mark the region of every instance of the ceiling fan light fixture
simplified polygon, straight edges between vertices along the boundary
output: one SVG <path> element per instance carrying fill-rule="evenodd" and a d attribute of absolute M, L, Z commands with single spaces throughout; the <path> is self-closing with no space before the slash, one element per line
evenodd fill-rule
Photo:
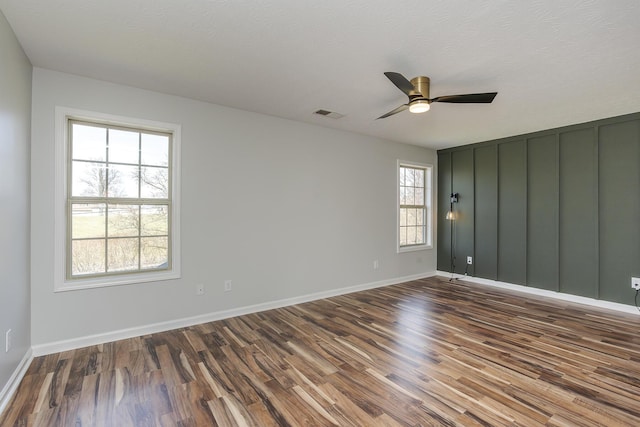
<path fill-rule="evenodd" d="M 430 107 L 430 104 L 428 100 L 417 100 L 410 103 L 409 110 L 412 113 L 423 113 L 429 111 Z"/>
<path fill-rule="evenodd" d="M 402 74 L 394 72 L 385 72 L 384 75 L 399 89 L 408 97 L 408 102 L 381 116 L 377 119 L 383 119 L 409 109 L 410 113 L 423 113 L 430 110 L 430 103 L 434 102 L 471 104 L 482 103 L 491 103 L 497 94 L 497 92 L 481 93 L 464 94 L 441 96 L 434 98 L 430 98 L 430 77 L 420 76 L 414 78 L 409 81 Z"/>

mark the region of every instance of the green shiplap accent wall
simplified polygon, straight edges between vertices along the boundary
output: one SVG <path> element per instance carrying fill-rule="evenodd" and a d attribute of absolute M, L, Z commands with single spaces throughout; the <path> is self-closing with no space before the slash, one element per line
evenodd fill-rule
<path fill-rule="evenodd" d="M 566 293 L 594 298 L 598 298 L 598 217 L 597 149 L 595 135 L 595 127 L 590 128 L 560 132 L 560 253 L 560 291 Z"/>
<path fill-rule="evenodd" d="M 527 159 L 528 186 L 527 191 L 527 276 L 526 283 L 531 286 L 554 291 L 559 291 L 559 243 L 558 226 L 559 216 L 558 145 L 558 139 L 555 134 L 541 137 L 529 139 Z"/>
<path fill-rule="evenodd" d="M 474 153 L 475 181 L 475 250 L 474 270 L 476 275 L 487 279 L 497 280 L 498 246 L 498 198 L 497 145 L 488 145 L 475 148 Z"/>
<path fill-rule="evenodd" d="M 640 196 L 640 148 L 638 142 L 640 138 L 640 121 L 631 121 L 621 123 L 599 126 L 599 242 L 600 254 L 599 297 L 606 300 L 625 302 L 629 299 L 629 275 L 640 278 Z"/>
<path fill-rule="evenodd" d="M 436 221 L 437 225 L 437 249 L 438 247 L 437 266 L 438 270 L 443 271 L 451 271 L 450 254 L 451 247 L 450 242 L 451 233 L 450 226 L 450 222 L 445 219 L 446 213 L 449 209 L 450 205 L 451 181 L 451 153 L 442 153 L 438 158 L 438 209 Z"/>
<path fill-rule="evenodd" d="M 640 277 L 640 113 L 438 151 L 438 270 L 450 271 L 449 221 L 443 219 L 449 207 L 449 193 L 460 192 L 460 201 L 455 207 L 459 212 L 459 222 L 455 225 L 456 273 L 464 273 L 466 256 L 474 256 L 474 265 L 467 272 L 474 276 L 632 305 L 635 292 L 630 287 L 630 277 Z"/>
<path fill-rule="evenodd" d="M 526 191 L 527 186 L 526 167 L 526 141 L 522 140 L 498 144 L 498 196 L 499 200 L 498 215 L 499 219 L 498 228 L 498 281 L 519 284 L 525 284 L 526 280 L 526 222 L 527 214 Z"/>
<path fill-rule="evenodd" d="M 455 273 L 467 273 L 472 275 L 473 271 L 473 265 L 467 265 L 466 260 L 468 255 L 473 256 L 474 244 L 473 236 L 474 230 L 474 198 L 473 151 L 460 151 L 452 153 L 452 186 L 455 191 L 459 193 L 459 199 L 454 208 L 457 212 L 456 221 L 454 222 L 455 254 Z"/>

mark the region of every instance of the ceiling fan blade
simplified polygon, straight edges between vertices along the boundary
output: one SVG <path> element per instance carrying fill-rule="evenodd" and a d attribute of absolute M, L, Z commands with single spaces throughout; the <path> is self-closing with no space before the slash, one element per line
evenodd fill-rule
<path fill-rule="evenodd" d="M 393 72 L 385 72 L 384 75 L 397 87 L 404 93 L 408 96 L 411 96 L 416 91 L 412 83 L 399 73 Z"/>
<path fill-rule="evenodd" d="M 405 110 L 409 108 L 409 104 L 403 104 L 395 109 L 377 118 L 376 120 L 378 119 L 382 119 L 398 113 Z"/>
<path fill-rule="evenodd" d="M 489 93 L 467 94 L 457 95 L 453 95 L 437 97 L 430 100 L 432 102 L 462 103 L 491 103 L 497 94 L 497 92 L 493 92 Z"/>

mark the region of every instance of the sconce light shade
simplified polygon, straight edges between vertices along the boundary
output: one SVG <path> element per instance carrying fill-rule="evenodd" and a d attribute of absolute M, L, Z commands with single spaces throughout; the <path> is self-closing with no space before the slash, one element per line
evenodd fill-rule
<path fill-rule="evenodd" d="M 446 215 L 445 219 L 448 220 L 455 220 L 455 212 L 451 210 L 447 212 Z"/>

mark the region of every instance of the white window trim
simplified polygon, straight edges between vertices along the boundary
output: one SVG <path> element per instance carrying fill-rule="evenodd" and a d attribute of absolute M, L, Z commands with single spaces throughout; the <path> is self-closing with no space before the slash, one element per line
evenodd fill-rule
<path fill-rule="evenodd" d="M 419 163 L 411 161 L 406 161 L 398 159 L 396 167 L 396 191 L 397 195 L 396 202 L 396 247 L 397 253 L 401 253 L 425 250 L 433 248 L 433 226 L 434 228 L 433 219 L 433 165 L 424 163 Z M 426 233 L 426 244 L 406 246 L 400 246 L 400 175 L 400 166 L 419 168 L 423 168 L 429 176 L 427 181 L 427 175 L 425 178 L 425 199 L 426 215 L 425 224 L 428 225 Z M 427 182 L 431 185 L 427 187 Z"/>
<path fill-rule="evenodd" d="M 101 287 L 115 286 L 155 281 L 177 279 L 181 277 L 180 238 L 180 157 L 181 125 L 127 117 L 57 106 L 55 110 L 55 163 L 54 246 L 54 292 L 68 291 Z M 172 266 L 171 270 L 161 271 L 126 273 L 119 275 L 96 277 L 83 279 L 79 278 L 68 279 L 65 272 L 67 251 L 66 250 L 67 228 L 66 210 L 67 190 L 67 173 L 68 129 L 67 122 L 70 118 L 108 124 L 129 126 L 172 133 L 172 164 L 171 177 L 172 181 L 171 242 Z"/>

